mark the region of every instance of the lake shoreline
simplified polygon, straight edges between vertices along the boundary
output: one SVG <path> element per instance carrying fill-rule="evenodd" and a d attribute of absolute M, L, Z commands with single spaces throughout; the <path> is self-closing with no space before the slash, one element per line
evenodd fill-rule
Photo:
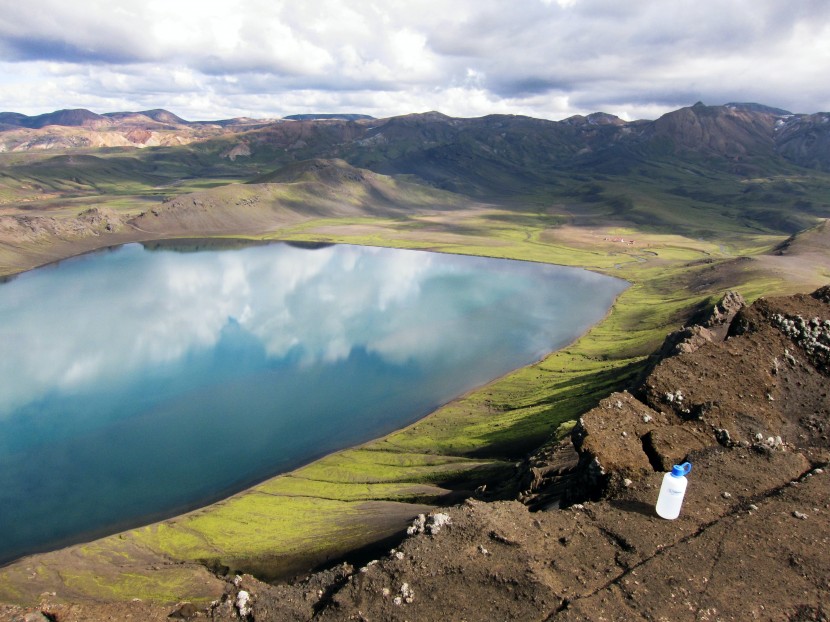
<path fill-rule="evenodd" d="M 294 463 L 287 471 L 284 467 L 275 467 L 269 474 L 251 479 L 241 485 L 237 483 L 231 483 L 217 491 L 212 491 L 209 495 L 201 497 L 172 508 L 143 513 L 136 517 L 126 517 L 115 522 L 82 531 L 76 536 L 61 537 L 42 545 L 38 544 L 21 554 L 10 554 L 2 560 L 4 565 L 39 552 L 44 552 L 76 544 L 80 544 L 94 540 L 124 531 L 138 529 L 148 525 L 176 519 L 196 511 L 204 511 L 210 506 L 218 502 L 226 501 L 231 497 L 243 493 L 259 486 L 278 476 L 294 474 L 299 470 L 323 458 L 336 455 L 345 450 L 360 447 L 384 439 L 389 436 L 406 430 L 429 417 L 435 411 L 452 402 L 461 399 L 504 376 L 515 372 L 517 368 L 512 368 L 505 370 L 500 370 L 496 375 L 486 374 L 489 380 L 476 380 L 461 393 L 450 399 L 442 402 L 435 402 L 436 406 L 432 406 L 420 413 L 403 426 L 395 426 L 392 430 L 388 424 L 383 426 L 390 431 L 382 432 L 380 436 L 374 436 L 334 451 L 321 451 L 309 458 L 299 458 L 290 460 Z M 554 267 L 547 268 L 542 262 L 535 262 L 539 269 L 534 269 L 530 272 L 524 267 L 517 263 L 510 267 L 490 268 L 490 263 L 483 263 L 484 259 L 480 260 L 462 255 L 455 255 L 456 259 L 452 259 L 451 267 L 452 273 L 464 266 L 471 270 L 486 270 L 488 274 L 492 274 L 494 279 L 502 279 L 507 278 L 515 282 L 522 274 L 529 278 L 552 279 L 553 286 L 543 288 L 550 291 L 552 296 L 556 296 L 558 279 L 566 279 L 569 288 L 574 287 L 570 294 L 576 299 L 582 299 L 577 292 L 581 287 L 591 291 L 591 300 L 596 297 L 598 283 L 594 282 L 595 277 L 580 286 L 582 277 L 576 276 L 575 268 L 567 268 L 567 271 L 560 271 Z M 204 239 L 191 239 L 168 240 L 160 245 L 162 249 L 179 251 L 203 250 L 206 245 L 212 250 L 222 250 L 248 248 L 248 244 L 238 240 L 223 239 L 212 242 L 206 243 Z M 145 244 L 144 252 L 137 255 L 135 250 L 130 251 L 129 255 L 125 254 L 129 247 L 115 246 L 103 248 L 99 252 L 111 255 L 101 257 L 94 265 L 98 265 L 104 260 L 108 262 L 117 261 L 120 271 L 125 269 L 124 258 L 131 257 L 146 257 L 159 259 L 153 253 L 157 248 L 154 243 L 148 248 Z M 398 253 L 390 249 L 378 249 L 379 257 L 383 257 L 387 254 L 394 253 L 396 257 L 417 257 L 417 255 L 407 255 L 413 251 L 405 251 Z M 623 286 L 624 282 L 618 279 L 610 279 L 601 283 L 607 288 L 611 288 L 615 291 Z M 568 324 L 564 316 L 559 316 L 557 311 L 555 324 L 557 336 Z M 525 366 L 534 364 L 550 356 L 552 351 L 546 350 L 544 355 L 535 354 Z M 361 247 L 356 245 L 340 245 L 343 250 L 339 253 L 346 253 L 350 256 Z M 567 340 L 563 345 L 557 344 L 560 349 L 580 338 L 582 333 L 572 335 L 569 330 Z M 251 253 L 255 252 L 259 255 L 266 251 L 253 251 L 254 246 L 261 247 L 263 243 L 255 243 L 249 248 L 253 249 L 245 256 L 251 257 Z M 511 318 L 520 317 L 522 313 L 517 309 L 506 314 Z M 117 292 L 107 286 L 107 297 L 117 296 Z M 102 278 L 99 267 L 95 272 L 95 278 L 98 283 Z M 486 290 L 477 287 L 477 297 L 481 297 Z M 179 257 L 178 255 L 170 255 L 165 264 L 169 265 L 173 258 Z M 281 252 L 284 247 L 274 246 L 273 252 Z M 129 330 L 130 334 L 141 334 L 140 330 Z M 59 274 L 46 275 L 52 278 L 60 278 Z M 193 259 L 185 254 L 180 258 L 189 260 Z M 495 330 L 494 335 L 501 334 L 505 330 Z M 223 257 L 227 261 L 228 255 L 220 254 L 215 257 Z M 488 348 L 488 352 L 492 354 L 499 351 Z M 509 264 L 498 263 L 493 266 L 504 266 Z M 573 317 L 583 317 L 585 313 L 580 313 Z M 158 330 L 157 324 L 154 320 L 154 331 Z M 152 454 L 147 459 L 153 464 Z M 445 262 L 441 261 L 436 264 L 436 268 Z M 411 303 L 407 302 L 407 308 L 411 310 Z M 533 262 L 521 262 L 529 266 Z M 375 257 L 373 253 L 366 258 Z M 537 298 L 542 290 L 536 292 Z M 124 257 L 118 261 L 115 257 Z M 602 316 L 607 316 L 607 309 Z M 613 295 L 609 289 L 608 296 Z M 80 315 L 88 315 L 82 311 Z M 308 248 L 304 243 L 301 247 Z M 81 256 L 76 256 L 72 259 L 77 259 Z M 422 259 L 417 259 L 418 265 Z M 433 260 L 427 265 L 433 265 Z M 100 351 L 98 356 L 104 356 Z M 447 495 L 453 498 L 457 495 Z M 120 252 L 120 256 L 113 254 Z M 145 253 L 150 250 L 149 256 Z M 385 265 L 386 261 L 379 262 Z M 100 317 L 99 323 L 104 320 Z M 122 317 L 122 322 L 127 320 Z M 602 321 L 601 316 L 597 321 Z M 446 340 L 439 339 L 442 343 Z M 319 248 L 318 244 L 313 248 Z M 445 254 L 449 260 L 449 254 Z M 488 326 L 492 325 L 489 321 Z M 518 300 L 522 299 L 521 295 Z"/>

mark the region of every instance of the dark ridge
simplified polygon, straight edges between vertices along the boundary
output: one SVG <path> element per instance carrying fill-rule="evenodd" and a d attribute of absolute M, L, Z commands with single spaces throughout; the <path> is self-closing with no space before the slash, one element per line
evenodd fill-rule
<path fill-rule="evenodd" d="M 22 127 L 28 117 L 20 113 L 12 112 L 2 112 L 0 115 L 0 125 L 5 125 L 17 127 Z"/>
<path fill-rule="evenodd" d="M 350 114 L 328 113 L 311 113 L 309 114 L 298 114 L 286 116 L 283 119 L 299 121 L 320 120 L 343 120 L 347 121 L 366 120 L 373 120 L 375 117 L 363 114 Z"/>
<path fill-rule="evenodd" d="M 235 250 L 254 246 L 262 246 L 271 243 L 270 241 L 238 239 L 234 238 L 176 238 L 172 239 L 141 242 L 146 251 L 167 251 L 183 253 L 206 251 Z"/>
<path fill-rule="evenodd" d="M 39 129 L 49 125 L 72 126 L 79 126 L 92 125 L 97 122 L 108 121 L 105 116 L 97 114 L 85 109 L 66 109 L 34 116 L 29 116 L 18 113 L 10 112 L 0 113 L 0 123 L 33 129 Z"/>
<path fill-rule="evenodd" d="M 761 113 L 782 116 L 792 115 L 792 112 L 782 109 L 751 102 L 746 102 L 742 103 L 738 102 L 731 102 L 724 105 L 727 108 L 749 112 Z"/>
<path fill-rule="evenodd" d="M 305 241 L 298 241 L 291 240 L 283 242 L 283 243 L 289 246 L 306 250 L 317 250 L 335 246 L 334 243 L 321 242 Z"/>

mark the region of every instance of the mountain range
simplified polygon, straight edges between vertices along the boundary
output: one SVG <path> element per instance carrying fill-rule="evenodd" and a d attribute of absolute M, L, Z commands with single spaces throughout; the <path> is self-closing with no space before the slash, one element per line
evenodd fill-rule
<path fill-rule="evenodd" d="M 33 116 L 12 112 L 0 112 L 0 151 L 85 147 L 83 136 L 72 142 L 15 140 L 20 129 L 39 130 L 46 134 L 59 128 L 122 133 L 133 146 L 145 146 L 140 137 L 128 137 L 137 128 L 150 132 L 176 132 L 182 142 L 217 134 L 239 134 L 242 139 L 255 144 L 301 150 L 311 145 L 306 138 L 285 142 L 300 134 L 319 140 L 328 137 L 329 148 L 338 148 L 358 160 L 369 145 L 384 154 L 386 167 L 400 173 L 424 168 L 423 160 L 460 160 L 463 154 L 530 165 L 535 169 L 567 160 L 568 168 L 585 168 L 621 172 L 621 157 L 632 158 L 627 167 L 657 154 L 686 152 L 731 159 L 735 173 L 749 172 L 752 162 L 767 157 L 806 167 L 830 170 L 830 113 L 798 114 L 754 103 L 731 103 L 721 106 L 707 106 L 701 103 L 665 114 L 655 121 L 626 121 L 606 113 L 573 116 L 558 122 L 513 115 L 494 115 L 469 119 L 454 118 L 435 112 L 379 119 L 357 114 L 308 114 L 261 120 L 246 118 L 190 122 L 164 109 L 97 114 L 85 109 L 64 110 Z M 279 125 L 301 125 L 293 131 L 277 131 Z M 543 156 L 534 163 L 528 159 Z"/>
<path fill-rule="evenodd" d="M 181 188 L 183 178 L 212 184 L 253 181 L 289 165 L 320 160 L 345 162 L 349 166 L 489 202 L 535 206 L 579 204 L 580 215 L 599 214 L 619 222 L 707 238 L 713 228 L 721 231 L 752 230 L 792 234 L 830 214 L 830 113 L 797 114 L 755 103 L 732 103 L 715 107 L 699 103 L 667 113 L 655 120 L 627 121 L 603 112 L 553 121 L 514 115 L 493 115 L 477 118 L 455 118 L 431 112 L 376 119 L 362 115 L 300 115 L 283 119 L 235 119 L 189 122 L 166 110 L 96 114 L 87 110 L 64 110 L 32 117 L 12 112 L 0 113 L 0 153 L 8 154 L 2 164 L 6 203 L 35 202 L 49 196 L 96 196 L 141 184 L 144 197 L 160 188 Z"/>

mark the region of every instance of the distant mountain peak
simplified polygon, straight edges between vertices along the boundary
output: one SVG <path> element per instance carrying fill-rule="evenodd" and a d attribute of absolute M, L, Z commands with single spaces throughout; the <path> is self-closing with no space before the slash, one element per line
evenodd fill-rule
<path fill-rule="evenodd" d="M 407 114 L 397 118 L 404 118 L 416 120 L 429 121 L 448 121 L 453 119 L 449 116 L 437 111 L 427 111 L 429 112 Z"/>
<path fill-rule="evenodd" d="M 97 114 L 85 109 L 63 109 L 57 111 L 30 117 L 25 117 L 21 124 L 22 126 L 37 129 L 50 125 L 71 126 L 86 126 L 99 125 L 107 121 L 106 117 Z"/>
<path fill-rule="evenodd" d="M 610 125 L 618 126 L 626 124 L 626 121 L 614 115 L 602 112 L 595 112 L 586 116 L 580 115 L 574 115 L 562 121 L 574 126 L 595 125 L 599 126 Z"/>
<path fill-rule="evenodd" d="M 141 111 L 140 113 L 158 122 L 172 124 L 178 124 L 185 125 L 190 123 L 175 114 L 164 109 L 152 109 L 150 110 Z"/>
<path fill-rule="evenodd" d="M 153 109 L 136 112 L 119 112 L 105 113 L 103 116 L 118 122 L 123 122 L 140 123 L 150 121 L 167 125 L 189 125 L 189 122 L 166 110 L 162 109 Z"/>

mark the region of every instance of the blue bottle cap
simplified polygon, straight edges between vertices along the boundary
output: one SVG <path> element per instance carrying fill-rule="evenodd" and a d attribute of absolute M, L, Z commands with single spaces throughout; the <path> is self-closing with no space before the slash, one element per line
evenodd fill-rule
<path fill-rule="evenodd" d="M 674 477 L 682 477 L 688 474 L 691 470 L 691 463 L 687 462 L 680 465 L 674 465 L 672 468 L 671 475 Z"/>

